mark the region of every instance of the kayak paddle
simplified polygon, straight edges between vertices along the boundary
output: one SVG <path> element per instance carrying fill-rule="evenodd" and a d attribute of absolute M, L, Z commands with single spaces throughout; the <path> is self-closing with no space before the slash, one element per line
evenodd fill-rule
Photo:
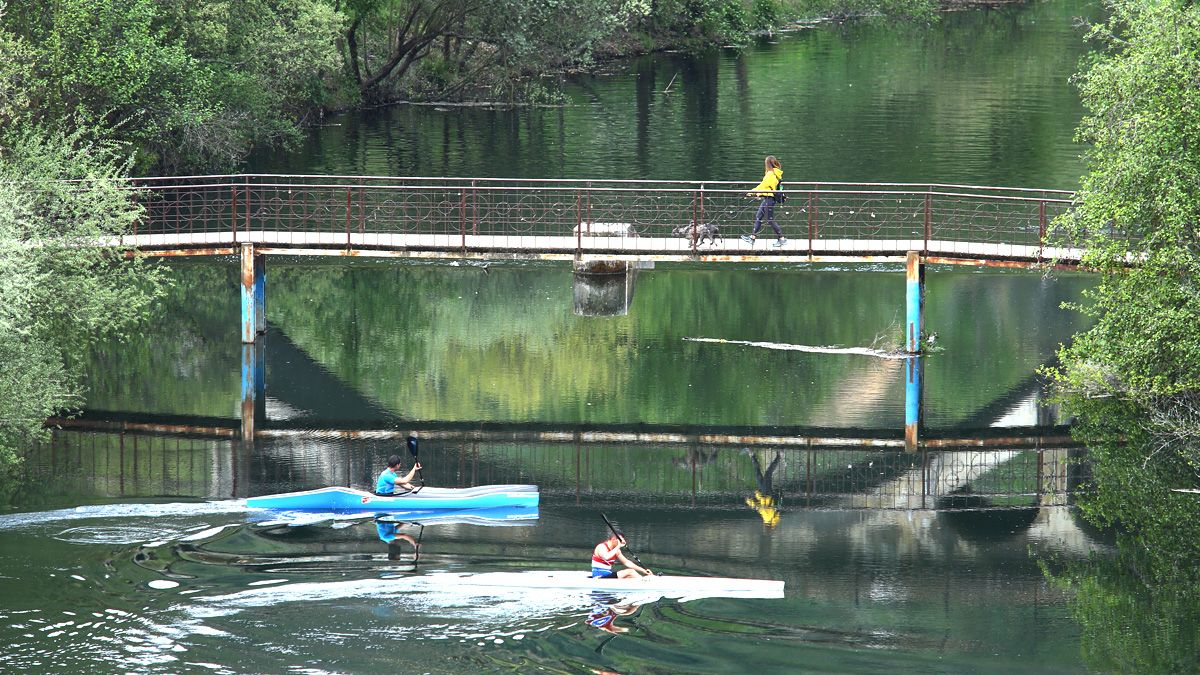
<path fill-rule="evenodd" d="M 637 555 L 628 549 L 627 539 L 623 535 L 618 532 L 616 528 L 602 511 L 600 515 L 614 535 L 619 540 L 625 540 L 626 544 L 625 548 L 628 555 L 636 564 L 644 569 L 648 572 L 652 573 L 652 571 L 641 562 Z"/>
<path fill-rule="evenodd" d="M 418 439 L 414 434 L 407 437 L 407 446 L 410 453 L 414 459 L 414 463 L 419 463 L 418 456 Z M 415 493 L 424 487 L 423 469 L 418 469 L 418 477 L 422 484 L 419 486 L 410 493 Z"/>

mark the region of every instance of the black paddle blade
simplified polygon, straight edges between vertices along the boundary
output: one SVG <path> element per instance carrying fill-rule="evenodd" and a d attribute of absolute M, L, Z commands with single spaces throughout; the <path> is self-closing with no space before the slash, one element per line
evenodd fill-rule
<path fill-rule="evenodd" d="M 408 450 L 415 459 L 418 455 L 418 440 L 416 436 L 410 435 L 407 439 L 407 444 Z"/>

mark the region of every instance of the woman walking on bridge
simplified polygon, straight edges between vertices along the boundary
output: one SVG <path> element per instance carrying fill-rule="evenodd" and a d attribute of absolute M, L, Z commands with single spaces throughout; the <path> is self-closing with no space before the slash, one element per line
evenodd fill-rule
<path fill-rule="evenodd" d="M 752 234 L 740 236 L 744 241 L 753 244 L 761 228 L 764 216 L 776 234 L 777 240 L 773 245 L 781 248 L 786 242 L 780 227 L 776 222 L 774 216 L 774 208 L 777 200 L 782 202 L 783 198 L 779 194 L 779 190 L 783 173 L 780 162 L 775 156 L 767 156 L 764 161 L 765 167 L 765 174 L 763 179 L 757 187 L 747 193 L 748 197 L 761 199 L 756 215 Z"/>

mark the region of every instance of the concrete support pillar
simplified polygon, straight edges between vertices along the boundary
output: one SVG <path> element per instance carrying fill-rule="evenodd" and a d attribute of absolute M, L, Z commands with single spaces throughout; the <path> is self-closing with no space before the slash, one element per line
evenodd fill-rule
<path fill-rule="evenodd" d="M 241 338 L 243 343 L 254 343 L 259 335 L 264 333 L 266 328 L 265 315 L 265 265 L 264 256 L 256 252 L 254 244 L 242 244 L 240 272 L 241 288 Z"/>
<path fill-rule="evenodd" d="M 925 273 L 924 264 L 918 251 L 908 251 L 906 259 L 906 314 L 905 337 L 906 351 L 910 353 L 919 353 L 922 349 L 921 341 L 924 331 L 924 281 Z"/>
<path fill-rule="evenodd" d="M 919 356 L 914 356 L 906 359 L 904 371 L 906 375 L 905 386 L 905 448 L 907 452 L 916 452 L 919 447 L 919 433 L 922 425 L 923 411 L 923 358 Z"/>
<path fill-rule="evenodd" d="M 628 314 L 633 294 L 636 269 L 633 264 L 622 260 L 575 260 L 574 265 L 574 281 L 573 285 L 574 313 L 579 316 L 623 316 Z"/>
<path fill-rule="evenodd" d="M 240 414 L 241 418 L 241 437 L 244 444 L 248 446 L 253 444 L 257 423 L 265 417 L 265 340 L 261 339 L 254 343 L 243 343 L 242 348 L 241 398 Z"/>

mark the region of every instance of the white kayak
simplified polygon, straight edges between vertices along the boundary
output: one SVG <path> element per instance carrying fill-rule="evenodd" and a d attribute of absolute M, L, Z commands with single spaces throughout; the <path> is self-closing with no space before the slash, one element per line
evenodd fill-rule
<path fill-rule="evenodd" d="M 666 598 L 687 601 L 710 598 L 778 599 L 784 597 L 784 581 L 715 577 L 656 575 L 637 579 L 592 579 L 588 570 L 469 573 L 461 572 L 404 573 L 374 578 L 316 582 L 308 581 L 294 582 L 216 595 L 195 596 L 208 607 L 225 611 L 298 602 L 327 602 L 352 598 L 381 598 L 410 607 L 413 612 L 427 612 L 434 608 L 460 616 L 467 623 L 499 619 L 505 622 L 600 604 L 640 604 Z"/>
<path fill-rule="evenodd" d="M 427 577 L 453 577 L 453 583 L 459 587 L 488 588 L 517 588 L 574 592 L 609 592 L 621 595 L 655 594 L 661 597 L 716 597 L 783 598 L 785 582 L 773 580 L 696 576 L 651 575 L 638 578 L 618 579 L 595 579 L 590 576 L 590 571 L 571 570 L 538 571 L 530 570 L 518 572 L 452 573 L 432 574 Z"/>

